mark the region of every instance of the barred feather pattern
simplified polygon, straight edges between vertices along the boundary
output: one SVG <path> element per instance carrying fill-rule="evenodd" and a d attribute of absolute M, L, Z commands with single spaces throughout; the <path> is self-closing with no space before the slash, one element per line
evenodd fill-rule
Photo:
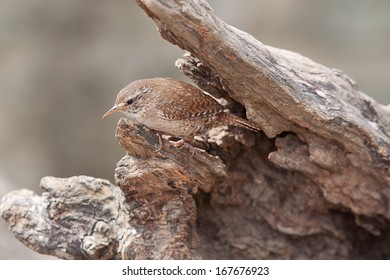
<path fill-rule="evenodd" d="M 210 96 L 201 91 L 201 90 L 183 82 L 174 80 L 169 78 L 155 78 L 135 81 L 128 85 L 118 94 L 115 105 L 119 105 L 128 118 L 139 123 L 143 124 L 152 129 L 168 135 L 184 138 L 188 138 L 198 135 L 204 135 L 207 131 L 213 127 L 228 125 L 238 126 L 255 131 L 261 130 L 256 124 L 229 113 L 227 109 Z"/>

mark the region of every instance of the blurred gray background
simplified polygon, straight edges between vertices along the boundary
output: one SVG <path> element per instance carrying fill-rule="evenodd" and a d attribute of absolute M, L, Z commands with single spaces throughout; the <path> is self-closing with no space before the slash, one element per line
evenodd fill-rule
<path fill-rule="evenodd" d="M 42 177 L 49 175 L 63 177 L 83 174 L 113 180 L 115 164 L 124 154 L 114 138 L 115 127 L 120 114 L 101 120 L 101 116 L 112 104 L 118 91 L 128 83 L 136 79 L 159 76 L 168 76 L 185 79 L 174 66 L 174 62 L 184 52 L 160 38 L 154 24 L 133 1 L 123 0 L 33 0 L 0 0 L 0 197 L 13 189 L 28 188 L 40 193 L 39 182 Z M 388 84 L 390 73 L 390 1 L 384 0 L 293 0 L 246 0 L 215 0 L 209 2 L 219 16 L 230 24 L 253 35 L 265 44 L 298 52 L 327 66 L 340 69 L 357 81 L 363 91 L 383 104 L 390 103 Z M 48 258 L 34 253 L 13 238 L 6 228 L 5 222 L 0 218 L 0 259 L 21 259 Z"/>

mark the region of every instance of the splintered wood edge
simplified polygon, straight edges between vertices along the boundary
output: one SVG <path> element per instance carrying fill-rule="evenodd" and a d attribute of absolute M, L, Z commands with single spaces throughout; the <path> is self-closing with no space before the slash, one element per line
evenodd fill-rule
<path fill-rule="evenodd" d="M 120 259 L 120 251 L 123 246 L 123 237 L 131 235 L 134 229 L 128 222 L 129 213 L 126 209 L 123 195 L 119 188 L 113 185 L 107 180 L 85 176 L 76 176 L 67 178 L 44 177 L 41 181 L 41 186 L 44 191 L 41 196 L 27 190 L 19 190 L 11 192 L 2 198 L 0 205 L 0 214 L 7 222 L 12 233 L 25 245 L 38 253 L 51 255 L 64 259 Z"/>
<path fill-rule="evenodd" d="M 195 208 L 194 201 L 189 198 L 184 198 L 172 193 L 169 200 L 162 205 L 158 204 L 158 194 L 156 194 L 157 200 L 147 205 L 143 205 L 147 200 L 134 201 L 129 203 L 119 188 L 106 180 L 87 176 L 76 176 L 67 178 L 44 177 L 41 181 L 41 186 L 44 191 L 41 196 L 29 190 L 24 189 L 11 192 L 2 198 L 0 202 L 0 215 L 6 220 L 12 233 L 25 245 L 38 253 L 52 255 L 62 259 L 193 259 L 200 258 L 193 250 L 197 241 L 196 237 L 192 237 L 194 232 Z M 180 239 L 180 248 L 175 247 Z"/>

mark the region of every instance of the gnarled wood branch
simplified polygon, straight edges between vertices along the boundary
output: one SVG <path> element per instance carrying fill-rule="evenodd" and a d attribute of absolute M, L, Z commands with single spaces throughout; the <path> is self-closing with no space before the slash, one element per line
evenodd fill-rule
<path fill-rule="evenodd" d="M 172 258 L 179 259 L 194 258 L 289 259 L 388 258 L 390 254 L 385 244 L 389 241 L 390 199 L 390 108 L 377 103 L 359 90 L 355 82 L 339 70 L 330 69 L 296 53 L 264 45 L 250 35 L 224 23 L 204 1 L 155 0 L 137 0 L 138 5 L 154 20 L 163 38 L 189 52 L 176 62 L 176 66 L 203 89 L 218 98 L 224 98 L 228 108 L 235 113 L 243 115 L 263 128 L 264 133 L 255 134 L 245 131 L 233 131 L 224 128 L 210 132 L 210 148 L 208 152 L 197 149 L 193 157 L 188 149 L 177 150 L 166 143 L 160 153 L 154 152 L 158 139 L 154 132 L 124 120 L 119 121 L 116 137 L 128 154 L 118 163 L 115 173 L 116 183 L 122 191 L 105 181 L 83 177 L 64 179 L 45 178 L 43 185 L 46 191 L 41 198 L 25 191 L 10 194 L 3 198 L 0 211 L 18 238 L 35 250 L 65 258 Z M 47 237 L 41 240 L 34 225 Z M 31 207 L 37 216 L 26 215 Z M 109 196 L 98 196 L 103 188 Z M 54 244 L 46 241 L 61 236 Z M 100 205 L 91 210 L 86 205 Z M 82 217 L 80 225 L 75 217 Z"/>

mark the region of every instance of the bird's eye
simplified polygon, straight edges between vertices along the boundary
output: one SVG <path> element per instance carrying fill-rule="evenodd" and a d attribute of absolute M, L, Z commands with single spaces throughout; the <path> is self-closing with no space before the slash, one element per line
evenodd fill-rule
<path fill-rule="evenodd" d="M 128 105 L 131 105 L 133 103 L 134 99 L 128 99 L 127 102 Z"/>

